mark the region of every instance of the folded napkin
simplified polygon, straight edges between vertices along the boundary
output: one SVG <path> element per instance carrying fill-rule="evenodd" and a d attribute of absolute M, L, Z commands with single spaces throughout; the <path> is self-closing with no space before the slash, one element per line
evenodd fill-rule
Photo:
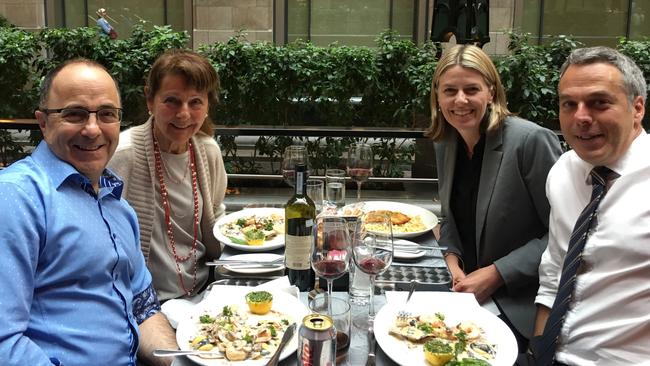
<path fill-rule="evenodd" d="M 244 296 L 247 292 L 265 290 L 271 292 L 285 292 L 293 296 L 298 297 L 299 291 L 297 287 L 290 284 L 287 275 L 267 282 L 254 287 L 223 285 L 217 285 L 213 286 L 208 294 L 204 297 L 204 301 L 213 301 L 213 298 L 218 298 L 229 297 L 234 298 L 237 296 Z"/>
<path fill-rule="evenodd" d="M 203 299 L 203 294 L 198 294 L 192 297 L 173 299 L 171 299 L 163 303 L 161 307 L 161 312 L 167 317 L 170 324 L 172 328 L 176 329 L 179 321 L 182 317 L 189 313 L 193 307 Z"/>
<path fill-rule="evenodd" d="M 181 319 L 191 313 L 193 308 L 199 304 L 206 301 L 210 302 L 225 298 L 233 298 L 231 299 L 242 298 L 247 293 L 253 291 L 265 290 L 271 292 L 285 292 L 293 296 L 298 297 L 299 291 L 297 287 L 290 284 L 287 275 L 265 283 L 255 287 L 220 285 L 213 286 L 209 292 L 199 294 L 189 298 L 170 299 L 163 304 L 161 308 L 162 313 L 166 315 L 172 327 L 175 329 Z"/>
<path fill-rule="evenodd" d="M 499 315 L 500 313 L 495 303 L 490 299 L 481 305 L 477 301 L 473 294 L 467 293 L 440 291 L 415 291 L 411 297 L 410 302 L 421 301 L 426 301 L 433 304 L 438 303 L 448 304 L 453 302 L 454 308 L 459 308 L 471 310 L 472 309 L 480 306 L 487 310 L 496 315 Z M 405 303 L 408 293 L 404 291 L 385 291 L 386 299 L 388 304 L 396 304 Z"/>

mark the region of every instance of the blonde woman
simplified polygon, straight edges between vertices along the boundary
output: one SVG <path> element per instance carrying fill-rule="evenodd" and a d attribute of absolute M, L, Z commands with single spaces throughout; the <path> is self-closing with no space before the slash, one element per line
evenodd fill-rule
<path fill-rule="evenodd" d="M 515 117 L 508 110 L 503 87 L 495 67 L 488 55 L 476 46 L 458 45 L 450 48 L 439 61 L 433 78 L 431 100 L 432 122 L 427 135 L 434 140 L 439 181 L 439 192 L 444 220 L 441 226 L 440 244 L 448 247 L 445 258 L 453 279 L 452 291 L 473 293 L 480 303 L 492 298 L 499 308 L 502 317 L 514 332 L 523 351 L 532 333 L 535 311 L 534 299 L 538 286 L 538 271 L 541 255 L 547 245 L 548 233 L 549 204 L 545 194 L 545 182 L 549 170 L 561 153 L 560 142 L 554 133 L 531 122 Z"/>

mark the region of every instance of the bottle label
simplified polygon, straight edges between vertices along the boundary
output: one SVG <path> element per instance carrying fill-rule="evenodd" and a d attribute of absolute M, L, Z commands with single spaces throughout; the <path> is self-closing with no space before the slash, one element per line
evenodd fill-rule
<path fill-rule="evenodd" d="M 295 172 L 296 177 L 295 182 L 295 194 L 298 195 L 302 195 L 305 193 L 304 186 L 305 182 L 304 177 L 304 172 L 298 171 Z"/>
<path fill-rule="evenodd" d="M 313 237 L 311 235 L 303 236 L 285 235 L 285 266 L 290 269 L 299 270 L 303 270 L 310 269 L 310 260 Z"/>

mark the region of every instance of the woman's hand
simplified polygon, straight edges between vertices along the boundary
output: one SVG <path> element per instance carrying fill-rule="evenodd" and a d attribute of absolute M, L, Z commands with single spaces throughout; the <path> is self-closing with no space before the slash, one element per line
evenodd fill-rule
<path fill-rule="evenodd" d="M 452 278 L 452 287 L 454 286 L 466 276 L 460 265 L 459 257 L 454 254 L 449 254 L 444 257 L 446 262 Z"/>
<path fill-rule="evenodd" d="M 481 268 L 467 275 L 459 281 L 454 281 L 452 291 L 459 292 L 470 292 L 474 294 L 478 302 L 482 303 L 490 297 L 499 287 L 503 285 L 503 280 L 495 265 L 493 264 L 489 266 Z"/>

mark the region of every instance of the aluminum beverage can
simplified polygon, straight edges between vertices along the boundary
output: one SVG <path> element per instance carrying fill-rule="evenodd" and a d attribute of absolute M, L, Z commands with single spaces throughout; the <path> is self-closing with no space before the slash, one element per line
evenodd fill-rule
<path fill-rule="evenodd" d="M 305 366 L 332 366 L 336 365 L 336 330 L 330 317 L 322 314 L 311 314 L 304 317 L 301 324 L 299 332 L 299 340 L 297 356 L 298 360 L 298 365 Z"/>

